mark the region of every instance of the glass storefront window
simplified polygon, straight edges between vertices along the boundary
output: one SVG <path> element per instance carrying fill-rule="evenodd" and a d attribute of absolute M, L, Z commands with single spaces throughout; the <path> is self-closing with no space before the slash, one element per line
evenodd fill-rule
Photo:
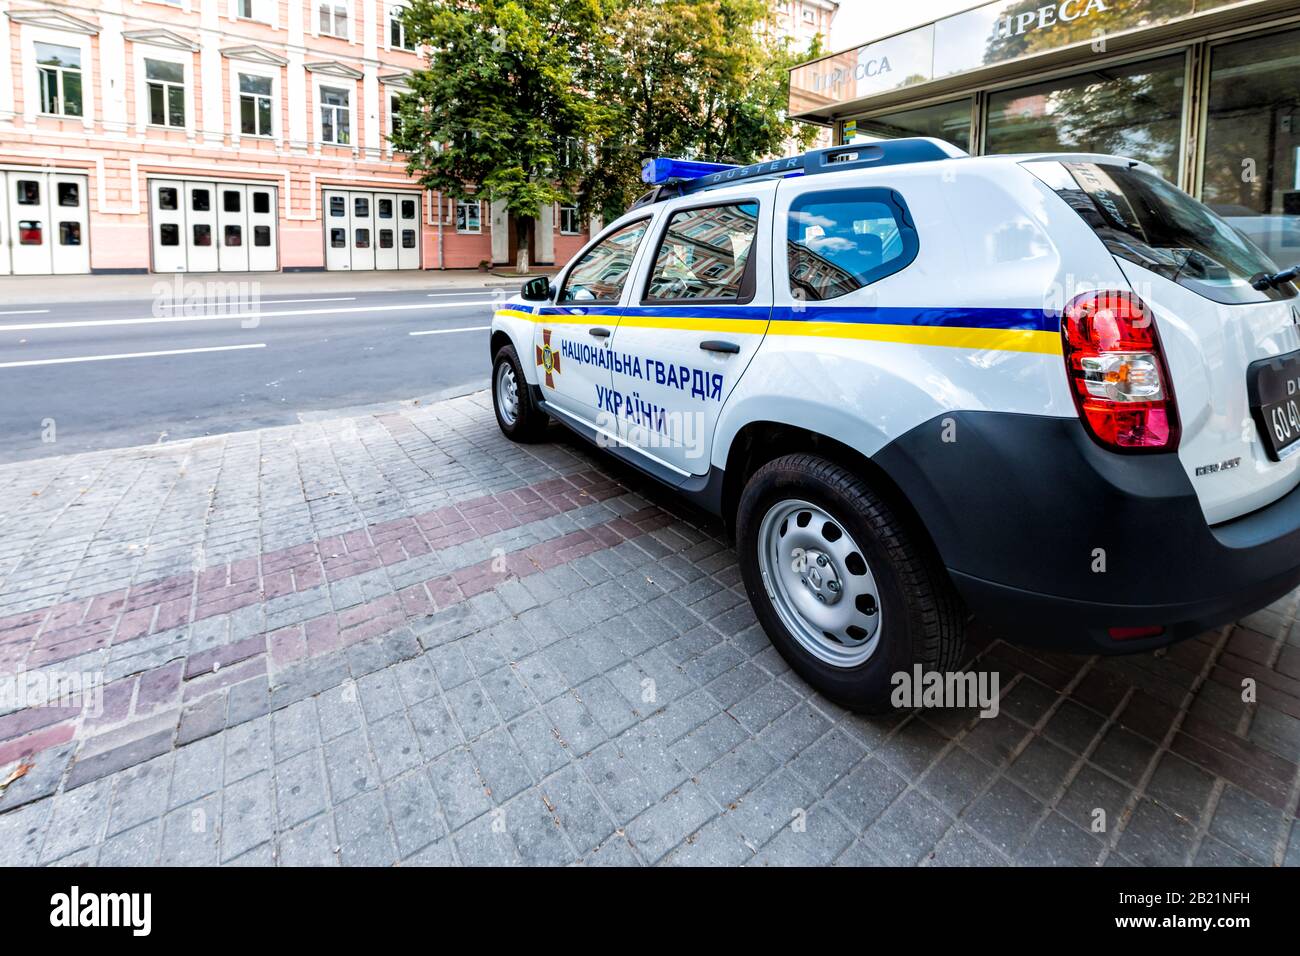
<path fill-rule="evenodd" d="M 1300 29 L 1213 47 L 1210 57 L 1210 74 L 1201 199 L 1265 251 L 1280 267 L 1300 262 L 1300 71 Z"/>
<path fill-rule="evenodd" d="M 969 97 L 957 101 L 895 112 L 856 121 L 856 135 L 847 138 L 850 143 L 918 136 L 933 137 L 945 140 L 966 151 L 970 151 L 971 105 Z"/>
<path fill-rule="evenodd" d="M 1094 152 L 1133 157 L 1151 164 L 1168 180 L 1177 183 L 1184 93 L 1185 55 L 1180 53 L 1139 63 L 1098 69 L 1076 76 L 994 92 L 989 95 L 985 147 L 986 153 L 1012 153 L 1045 151 Z"/>

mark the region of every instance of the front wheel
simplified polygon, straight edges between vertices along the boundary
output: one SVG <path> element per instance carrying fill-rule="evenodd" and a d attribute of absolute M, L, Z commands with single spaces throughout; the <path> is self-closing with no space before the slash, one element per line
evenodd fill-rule
<path fill-rule="evenodd" d="M 923 669 L 952 669 L 959 665 L 963 648 L 964 614 L 944 570 L 929 553 L 919 533 L 902 521 L 865 480 L 834 462 L 809 454 L 794 454 L 766 463 L 751 477 L 742 494 L 737 517 L 737 539 L 742 577 L 757 615 L 776 648 L 799 675 L 829 699 L 857 711 L 882 712 L 889 710 L 893 675 L 921 663 Z"/>
<path fill-rule="evenodd" d="M 492 392 L 494 409 L 500 430 L 513 441 L 529 443 L 540 441 L 545 435 L 548 419 L 544 411 L 538 407 L 531 394 L 516 352 L 512 345 L 506 344 L 498 350 L 494 359 Z"/>

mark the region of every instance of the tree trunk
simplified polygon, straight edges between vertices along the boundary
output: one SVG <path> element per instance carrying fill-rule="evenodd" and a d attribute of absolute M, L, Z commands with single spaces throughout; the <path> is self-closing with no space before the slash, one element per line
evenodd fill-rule
<path fill-rule="evenodd" d="M 517 273 L 521 275 L 528 274 L 530 266 L 529 242 L 533 220 L 532 217 L 516 216 L 516 225 L 517 259 L 516 265 Z"/>

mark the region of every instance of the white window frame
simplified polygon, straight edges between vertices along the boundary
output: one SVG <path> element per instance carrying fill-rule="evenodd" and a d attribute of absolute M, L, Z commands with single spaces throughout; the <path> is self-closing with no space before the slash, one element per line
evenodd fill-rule
<path fill-rule="evenodd" d="M 410 52 L 417 52 L 413 44 L 409 46 L 397 45 L 392 44 L 392 26 L 395 18 L 394 14 L 399 14 L 407 8 L 407 3 L 389 3 L 386 8 L 385 35 L 385 49 L 390 51 L 395 50 Z M 400 28 L 402 40 L 406 41 L 406 32 L 403 24 Z"/>
<path fill-rule="evenodd" d="M 455 200 L 453 210 L 453 223 L 457 234 L 472 235 L 481 235 L 483 231 L 482 226 L 482 201 L 477 200 Z M 477 209 L 478 228 L 473 229 L 462 229 L 460 225 L 460 217 L 459 213 L 462 206 Z"/>
<path fill-rule="evenodd" d="M 314 36 L 337 39 L 352 43 L 356 42 L 357 31 L 355 13 L 351 0 L 313 0 L 311 8 L 312 26 Z M 347 35 L 343 36 L 333 32 L 326 32 L 321 30 L 320 17 L 322 7 L 330 7 L 330 24 L 332 29 L 337 26 L 336 11 L 340 8 L 344 10 L 347 21 L 348 31 Z"/>
<path fill-rule="evenodd" d="M 132 61 L 134 73 L 137 80 L 135 84 L 136 99 L 136 130 L 143 134 L 149 130 L 193 132 L 195 113 L 193 98 L 193 55 L 185 52 L 140 42 L 132 42 Z M 150 115 L 148 82 L 145 59 L 169 62 L 179 65 L 183 69 L 185 125 L 181 127 L 152 124 Z"/>
<path fill-rule="evenodd" d="M 85 78 L 81 63 L 81 52 L 79 46 L 64 44 L 57 44 L 65 49 L 75 51 L 78 55 L 79 61 L 77 66 L 54 66 L 41 63 L 38 56 L 36 67 L 36 78 L 35 95 L 41 103 L 40 114 L 45 116 L 77 120 L 83 119 L 85 111 Z M 81 110 L 79 114 L 66 113 L 65 77 L 75 72 L 82 84 Z M 44 75 L 46 71 L 51 71 L 55 74 L 56 94 L 56 109 L 48 110 L 44 108 L 46 85 Z M 32 47 L 47 45 L 41 40 Z"/>
<path fill-rule="evenodd" d="M 355 152 L 358 148 L 358 132 L 355 121 L 356 82 L 338 77 L 326 76 L 314 78 L 315 139 L 319 145 L 351 150 Z M 322 111 L 324 107 L 323 94 L 324 88 L 346 92 L 348 100 L 348 110 L 349 143 L 342 143 L 324 140 L 324 127 Z M 337 134 L 337 121 L 335 127 Z"/>
<path fill-rule="evenodd" d="M 281 114 L 281 71 L 279 67 L 238 60 L 230 60 L 228 82 L 230 91 L 231 111 L 231 134 L 233 143 L 238 144 L 241 138 L 273 142 L 278 146 L 282 143 L 284 123 Z M 271 118 L 272 130 L 270 134 L 247 134 L 242 131 L 242 103 L 239 80 L 241 74 L 269 79 L 271 83 Z"/>
<path fill-rule="evenodd" d="M 30 89 L 24 92 L 23 114 L 25 123 L 34 124 L 38 117 L 45 116 L 65 122 L 80 122 L 87 131 L 93 129 L 96 114 L 95 79 L 90 35 L 23 24 L 21 31 L 22 55 L 22 76 L 29 79 Z M 45 113 L 41 112 L 40 77 L 35 48 L 37 42 L 79 49 L 81 59 L 83 115 L 79 117 Z"/>
<path fill-rule="evenodd" d="M 173 130 L 188 128 L 189 111 L 187 101 L 186 65 L 166 58 L 146 56 L 144 60 L 144 81 L 146 89 L 146 106 L 148 110 L 148 125 L 158 126 Z M 150 63 L 181 66 L 181 79 L 177 81 L 153 78 L 148 75 Z M 161 86 L 162 99 L 163 123 L 156 122 L 152 110 L 152 85 Z M 172 91 L 173 87 L 179 87 L 182 94 L 180 101 L 182 123 L 177 124 L 172 121 Z"/>
<path fill-rule="evenodd" d="M 581 227 L 580 216 L 577 204 L 569 203 L 567 204 L 557 204 L 557 228 L 560 235 L 572 236 L 581 234 Z M 575 228 L 567 231 L 564 227 L 564 213 L 568 210 L 572 210 L 572 217 Z"/>
<path fill-rule="evenodd" d="M 390 158 L 395 151 L 392 142 L 392 137 L 394 132 L 396 112 L 393 101 L 407 94 L 409 90 L 404 87 L 390 85 L 386 87 L 387 103 L 387 119 L 385 145 Z"/>
<path fill-rule="evenodd" d="M 273 29 L 278 29 L 278 22 L 279 4 L 278 0 L 247 0 L 250 6 L 251 16 L 244 16 L 241 12 L 242 0 L 228 0 L 228 19 L 232 21 L 240 21 L 267 24 Z"/>

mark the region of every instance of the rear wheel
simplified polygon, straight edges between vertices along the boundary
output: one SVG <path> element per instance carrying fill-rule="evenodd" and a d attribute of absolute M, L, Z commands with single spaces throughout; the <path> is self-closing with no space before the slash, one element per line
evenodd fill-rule
<path fill-rule="evenodd" d="M 513 346 L 508 344 L 499 349 L 494 359 L 492 392 L 494 408 L 500 429 L 510 439 L 519 442 L 538 442 L 544 437 L 548 420 L 547 416 L 534 401 Z"/>
<path fill-rule="evenodd" d="M 963 613 L 945 572 L 928 553 L 918 532 L 905 524 L 867 482 L 841 466 L 811 454 L 795 454 L 767 463 L 751 477 L 742 495 L 737 518 L 737 541 L 743 580 L 756 613 L 779 652 L 799 675 L 831 700 L 858 711 L 889 711 L 892 675 L 921 663 L 923 669 L 953 669 L 960 663 L 963 646 Z"/>

